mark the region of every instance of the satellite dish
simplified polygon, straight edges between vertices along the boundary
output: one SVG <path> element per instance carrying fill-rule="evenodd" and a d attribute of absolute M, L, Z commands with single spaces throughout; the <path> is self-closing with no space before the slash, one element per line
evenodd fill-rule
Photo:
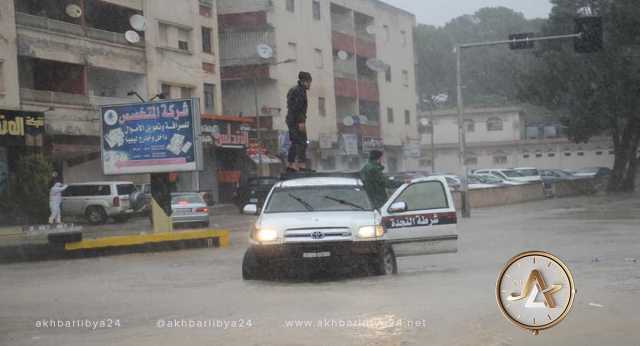
<path fill-rule="evenodd" d="M 146 20 L 144 16 L 138 14 L 134 14 L 136 15 L 131 16 L 129 20 L 131 27 L 137 31 L 145 31 L 146 27 Z"/>
<path fill-rule="evenodd" d="M 75 4 L 70 4 L 66 6 L 65 11 L 65 12 L 69 17 L 74 18 L 78 18 L 82 16 L 82 11 L 81 7 Z"/>
<path fill-rule="evenodd" d="M 272 47 L 266 44 L 258 44 L 256 47 L 257 55 L 264 59 L 269 59 L 273 57 L 273 51 Z"/>
<path fill-rule="evenodd" d="M 349 53 L 343 50 L 339 50 L 341 51 L 338 51 L 337 56 L 340 60 L 345 61 L 349 58 Z"/>
<path fill-rule="evenodd" d="M 140 42 L 140 36 L 136 31 L 130 30 L 125 32 L 125 37 L 126 41 L 132 44 L 136 44 L 136 43 Z"/>
<path fill-rule="evenodd" d="M 363 115 L 359 115 L 358 117 L 359 119 L 359 123 L 363 125 L 367 125 L 368 123 L 368 119 L 367 117 Z"/>
<path fill-rule="evenodd" d="M 430 121 L 426 118 L 421 118 L 420 120 L 420 124 L 423 126 L 429 126 Z"/>
<path fill-rule="evenodd" d="M 376 26 L 372 24 L 366 27 L 366 32 L 371 35 L 375 35 L 377 31 L 377 30 Z"/>
<path fill-rule="evenodd" d="M 376 72 L 386 72 L 387 68 L 387 66 L 382 60 L 374 58 L 373 58 L 366 60 L 366 66 L 370 69 Z"/>
<path fill-rule="evenodd" d="M 349 127 L 353 126 L 354 125 L 354 121 L 353 117 L 349 116 L 343 119 L 343 125 Z"/>

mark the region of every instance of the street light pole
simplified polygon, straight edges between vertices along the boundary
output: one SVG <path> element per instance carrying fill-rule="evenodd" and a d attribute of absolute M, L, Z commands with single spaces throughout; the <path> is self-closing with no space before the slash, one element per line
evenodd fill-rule
<path fill-rule="evenodd" d="M 465 136 L 463 115 L 464 111 L 463 107 L 464 107 L 462 92 L 461 69 L 461 54 L 462 50 L 460 45 L 456 45 L 456 65 L 457 95 L 458 135 L 459 133 L 459 161 L 462 172 L 461 192 L 462 206 L 462 217 L 466 218 L 470 217 L 470 205 L 468 199 L 468 195 L 467 172 L 465 160 Z"/>

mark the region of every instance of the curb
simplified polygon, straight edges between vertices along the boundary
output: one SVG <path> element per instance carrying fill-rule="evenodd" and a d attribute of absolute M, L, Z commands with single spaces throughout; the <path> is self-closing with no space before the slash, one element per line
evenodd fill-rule
<path fill-rule="evenodd" d="M 225 247 L 229 246 L 229 230 L 210 230 L 202 230 L 186 231 L 105 237 L 94 239 L 88 239 L 75 242 L 61 243 L 29 244 L 5 247 L 0 247 L 0 263 L 11 263 L 76 258 L 82 258 L 120 254 L 169 251 L 197 248 Z"/>

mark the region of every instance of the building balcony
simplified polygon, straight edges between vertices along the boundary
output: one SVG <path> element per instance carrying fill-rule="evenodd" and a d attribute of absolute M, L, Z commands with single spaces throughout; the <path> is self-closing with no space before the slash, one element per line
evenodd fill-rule
<path fill-rule="evenodd" d="M 335 95 L 339 97 L 351 98 L 355 99 L 358 97 L 357 86 L 356 81 L 348 79 L 340 78 L 335 78 Z"/>
<path fill-rule="evenodd" d="M 379 102 L 379 92 L 377 82 L 374 80 L 369 80 L 361 79 L 357 81 L 358 89 L 358 93 L 359 99 L 371 102 Z"/>
<path fill-rule="evenodd" d="M 275 47 L 275 36 L 273 31 L 257 31 L 253 32 L 220 32 L 220 62 L 222 67 L 230 66 L 255 65 L 273 61 L 275 58 L 275 52 L 273 58 L 267 60 L 262 58 L 258 55 L 256 47 L 260 44 L 266 44 L 273 48 Z"/>
<path fill-rule="evenodd" d="M 356 71 L 357 71 L 356 65 L 355 61 L 351 59 L 345 61 L 338 59 L 334 59 L 334 75 L 339 78 L 355 80 L 357 75 Z"/>
<path fill-rule="evenodd" d="M 218 16 L 218 20 L 220 31 L 263 31 L 271 27 L 267 20 L 267 13 L 263 11 L 255 12 L 236 13 L 220 15 Z"/>
<path fill-rule="evenodd" d="M 375 41 L 371 41 L 360 39 L 362 38 L 357 38 L 355 44 L 357 55 L 362 57 L 371 58 L 375 58 L 377 55 L 376 50 L 376 46 Z"/>
<path fill-rule="evenodd" d="M 62 34 L 66 34 L 86 37 L 92 39 L 99 40 L 111 43 L 136 47 L 145 47 L 145 42 L 142 36 L 140 42 L 133 44 L 126 41 L 123 33 L 112 32 L 89 27 L 84 27 L 80 25 L 25 13 L 16 12 L 16 24 L 20 26 L 39 29 L 58 33 Z"/>
<path fill-rule="evenodd" d="M 242 13 L 259 12 L 265 12 L 269 11 L 273 9 L 273 0 L 217 0 L 217 6 L 218 14 L 221 15 Z M 212 2 L 214 0 L 206 0 Z M 205 0 L 199 0 L 202 2 Z"/>
<path fill-rule="evenodd" d="M 381 138 L 381 131 L 379 126 L 375 125 L 365 125 L 361 124 L 353 126 L 346 126 L 338 121 L 337 125 L 338 129 L 338 133 L 345 134 L 343 133 L 350 134 L 357 134 L 362 137 Z"/>
<path fill-rule="evenodd" d="M 228 66 L 222 67 L 221 72 L 221 80 L 226 81 L 243 80 L 247 80 L 255 78 L 260 79 L 266 79 L 270 78 L 270 69 L 269 65 L 240 65 Z"/>
<path fill-rule="evenodd" d="M 21 88 L 20 91 L 20 96 L 22 101 L 29 101 L 50 104 L 75 105 L 85 106 L 90 104 L 90 99 L 88 96 L 81 94 L 77 94 L 44 90 L 40 90 Z"/>
<path fill-rule="evenodd" d="M 332 31 L 332 44 L 334 50 L 342 50 L 355 55 L 355 50 L 354 37 L 340 32 Z"/>

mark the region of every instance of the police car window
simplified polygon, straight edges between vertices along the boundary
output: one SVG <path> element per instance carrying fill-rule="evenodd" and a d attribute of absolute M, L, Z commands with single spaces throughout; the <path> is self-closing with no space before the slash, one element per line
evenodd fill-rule
<path fill-rule="evenodd" d="M 119 195 L 129 195 L 135 191 L 135 186 L 131 184 L 119 184 L 121 185 L 117 185 L 118 196 Z"/>
<path fill-rule="evenodd" d="M 393 202 L 405 202 L 407 205 L 407 211 L 411 211 L 433 209 L 440 209 L 449 207 L 443 184 L 440 182 L 435 181 L 431 182 L 426 182 L 413 184 L 404 190 Z"/>
<path fill-rule="evenodd" d="M 366 193 L 362 188 L 349 186 L 343 187 L 339 186 L 333 187 L 322 186 L 324 187 L 285 188 L 276 190 L 269 200 L 264 213 L 300 212 L 319 211 L 353 211 L 372 210 L 372 206 Z"/>

